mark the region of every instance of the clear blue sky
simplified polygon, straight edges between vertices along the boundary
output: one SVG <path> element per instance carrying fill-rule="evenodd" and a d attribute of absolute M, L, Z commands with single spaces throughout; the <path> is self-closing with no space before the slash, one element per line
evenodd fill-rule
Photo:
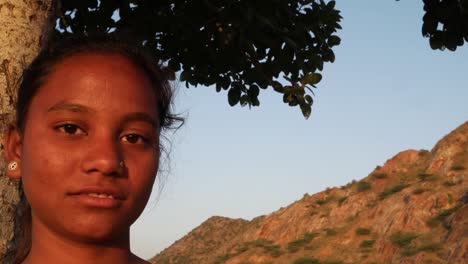
<path fill-rule="evenodd" d="M 142 216 L 132 228 L 132 249 L 143 258 L 152 257 L 213 215 L 247 219 L 270 213 L 299 199 L 306 193 L 312 194 L 331 186 L 341 186 L 355 179 L 360 179 L 400 151 L 408 149 L 431 149 L 438 140 L 468 119 L 468 44 L 454 52 L 430 50 L 428 39 L 421 37 L 423 1 L 372 1 L 354 0 L 337 2 L 337 8 L 343 12 L 342 30 L 338 33 L 343 42 L 336 50 L 336 63 L 324 65 L 323 79 L 316 93 L 312 116 L 306 122 L 298 109 L 285 106 L 280 95 L 270 90 L 261 92 L 261 107 L 252 109 L 228 106 L 226 93 L 216 93 L 213 87 L 185 88 L 185 84 L 178 84 L 177 111 L 186 114 L 187 124 L 172 137 L 171 167 L 162 193 L 155 187 L 150 203 Z"/>

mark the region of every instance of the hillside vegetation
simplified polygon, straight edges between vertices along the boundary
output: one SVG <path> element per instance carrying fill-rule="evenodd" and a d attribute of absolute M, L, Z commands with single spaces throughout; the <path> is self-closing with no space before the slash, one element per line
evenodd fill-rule
<path fill-rule="evenodd" d="M 466 122 L 437 143 L 431 151 L 423 150 L 409 150 L 401 152 L 389 160 L 382 166 L 378 166 L 367 177 L 338 188 L 331 188 L 313 195 L 306 194 L 299 200 L 284 208 L 265 216 L 258 217 L 250 221 L 217 217 L 211 218 L 153 258 L 150 262 L 159 264 L 174 263 L 219 264 L 288 263 L 297 264 L 320 263 L 325 264 L 364 263 L 370 264 L 385 263 L 468 263 L 468 187 L 466 181 L 468 162 L 468 122 Z"/>

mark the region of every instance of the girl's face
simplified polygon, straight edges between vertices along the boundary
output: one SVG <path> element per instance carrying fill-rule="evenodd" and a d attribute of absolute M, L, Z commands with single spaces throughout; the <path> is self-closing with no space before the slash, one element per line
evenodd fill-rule
<path fill-rule="evenodd" d="M 34 232 L 40 230 L 71 239 L 89 242 L 96 241 L 110 241 L 128 236 L 129 227 L 140 215 L 149 198 L 158 168 L 159 150 L 159 126 L 156 99 L 149 80 L 143 71 L 121 55 L 85 54 L 70 56 L 55 65 L 32 100 L 29 107 L 23 137 L 18 137 L 18 143 L 14 149 L 15 159 L 19 161 L 19 169 L 15 172 L 22 180 L 26 196 L 31 206 Z"/>

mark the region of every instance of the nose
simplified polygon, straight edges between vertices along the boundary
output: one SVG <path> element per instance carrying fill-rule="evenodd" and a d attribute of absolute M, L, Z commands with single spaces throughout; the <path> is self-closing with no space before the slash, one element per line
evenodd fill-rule
<path fill-rule="evenodd" d="M 88 174 L 93 173 L 101 174 L 105 176 L 113 176 L 115 177 L 124 175 L 125 169 L 124 160 L 120 146 L 117 141 L 113 137 L 105 136 L 97 137 L 97 135 L 94 139 L 90 139 L 87 143 L 84 149 L 84 155 L 82 159 L 81 166 L 83 171 Z"/>

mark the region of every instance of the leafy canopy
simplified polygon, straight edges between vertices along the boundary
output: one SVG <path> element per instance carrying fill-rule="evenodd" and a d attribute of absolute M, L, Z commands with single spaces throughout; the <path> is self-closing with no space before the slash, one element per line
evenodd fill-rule
<path fill-rule="evenodd" d="M 187 87 L 201 85 L 207 86 L 215 85 L 217 91 L 227 90 L 229 105 L 260 106 L 259 98 L 260 90 L 270 88 L 283 95 L 283 101 L 291 106 L 299 106 L 306 118 L 310 117 L 313 100 L 313 90 L 322 78 L 321 72 L 325 62 L 334 62 L 335 56 L 332 47 L 340 44 L 340 38 L 334 33 L 341 28 L 340 23 L 342 18 L 335 8 L 335 1 L 313 0 L 86 0 L 54 0 L 60 4 L 58 35 L 99 32 L 114 33 L 130 32 L 141 43 L 150 47 L 154 54 L 175 78 L 175 72 L 179 72 L 181 80 L 185 82 Z M 425 14 L 423 18 L 422 35 L 429 38 L 431 49 L 449 50 L 454 51 L 468 41 L 468 0 L 423 0 Z"/>
<path fill-rule="evenodd" d="M 464 42 L 468 42 L 468 0 L 423 0 L 425 13 L 423 20 L 422 33 L 424 37 L 428 37 L 432 49 L 438 49 L 443 50 L 446 48 L 454 52 L 458 46 L 462 46 Z"/>
<path fill-rule="evenodd" d="M 154 54 L 172 73 L 180 72 L 180 79 L 185 82 L 187 87 L 201 85 L 207 86 L 214 85 L 217 91 L 227 90 L 229 105 L 260 106 L 259 95 L 261 89 L 271 88 L 283 95 L 283 101 L 291 106 L 299 106 L 306 119 L 311 115 L 313 89 L 322 77 L 320 73 L 323 69 L 325 62 L 334 62 L 335 56 L 332 48 L 340 43 L 340 39 L 335 33 L 340 27 L 341 16 L 335 8 L 335 1 L 310 0 L 137 0 L 61 0 L 61 12 L 58 32 L 63 35 L 77 33 L 105 32 L 109 33 L 132 32 L 139 41 L 150 48 Z"/>

